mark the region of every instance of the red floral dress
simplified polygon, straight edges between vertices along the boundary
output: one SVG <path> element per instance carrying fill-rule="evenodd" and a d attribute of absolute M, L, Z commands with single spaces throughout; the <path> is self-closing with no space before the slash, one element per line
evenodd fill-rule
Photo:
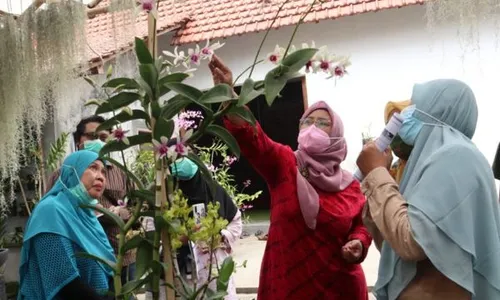
<path fill-rule="evenodd" d="M 363 243 L 364 252 L 360 262 L 364 260 L 371 242 L 371 237 L 362 222 L 361 211 L 366 200 L 361 191 L 359 183 L 355 181 L 342 192 L 334 193 L 326 193 L 319 191 L 320 207 L 315 230 L 309 229 L 304 222 L 298 202 L 296 178 L 297 174 L 296 158 L 291 148 L 272 141 L 263 131 L 258 124 L 255 130 L 251 125 L 236 126 L 226 119 L 225 125 L 238 141 L 243 154 L 266 181 L 271 195 L 271 209 L 268 239 L 261 267 L 258 300 L 322 299 L 335 300 L 368 300 L 367 286 L 363 270 L 359 264 L 349 264 L 341 257 L 341 247 L 351 240 L 358 239 Z"/>

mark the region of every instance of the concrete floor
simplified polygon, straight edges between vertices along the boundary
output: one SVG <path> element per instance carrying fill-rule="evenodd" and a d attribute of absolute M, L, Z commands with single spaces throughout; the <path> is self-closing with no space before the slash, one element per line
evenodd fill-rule
<path fill-rule="evenodd" d="M 261 263 L 266 243 L 265 241 L 259 241 L 254 235 L 240 240 L 239 240 L 234 250 L 234 259 L 237 265 L 241 265 L 246 260 L 246 268 L 238 267 L 235 274 L 234 273 L 237 289 L 240 294 L 239 299 L 246 300 L 256 299 L 256 288 L 257 290 Z M 380 256 L 378 251 L 373 245 L 369 250 L 368 255 L 362 266 L 365 272 L 368 286 L 374 286 L 377 279 L 377 274 L 378 264 Z M 138 299 L 142 300 L 145 296 L 141 295 Z M 370 295 L 370 299 L 375 299 L 373 295 Z"/>
<path fill-rule="evenodd" d="M 235 248 L 233 257 L 236 263 L 240 265 L 246 260 L 246 268 L 241 267 L 237 269 L 234 275 L 237 288 L 240 291 L 246 291 L 250 292 L 258 286 L 258 282 L 260 270 L 260 266 L 264 252 L 266 241 L 259 241 L 254 235 L 240 240 Z M 362 264 L 365 274 L 368 286 L 374 286 L 377 279 L 378 264 L 380 256 L 378 251 L 373 244 L 368 251 L 368 256 Z M 249 299 L 247 298 L 239 298 L 242 299 Z M 372 295 L 371 298 L 375 299 Z"/>

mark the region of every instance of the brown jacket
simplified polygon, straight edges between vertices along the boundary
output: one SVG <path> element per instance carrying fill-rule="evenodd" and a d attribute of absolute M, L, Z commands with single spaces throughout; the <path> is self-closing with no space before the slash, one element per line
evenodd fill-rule
<path fill-rule="evenodd" d="M 415 277 L 399 296 L 397 300 L 444 300 L 448 299 L 459 300 L 471 300 L 471 294 L 439 272 L 427 258 L 425 252 L 414 239 L 408 217 L 407 209 L 408 205 L 399 191 L 399 187 L 385 168 L 377 168 L 368 174 L 362 184 L 363 191 L 368 199 L 363 211 L 363 220 L 367 229 L 371 233 L 376 246 L 380 250 L 383 242 L 389 243 L 392 249 L 404 260 L 417 262 L 417 273 Z"/>

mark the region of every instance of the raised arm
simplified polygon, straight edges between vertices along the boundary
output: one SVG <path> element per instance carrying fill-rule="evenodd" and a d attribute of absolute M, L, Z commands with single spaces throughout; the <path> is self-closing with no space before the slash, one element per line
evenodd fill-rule
<path fill-rule="evenodd" d="M 291 148 L 275 142 L 266 135 L 259 124 L 256 124 L 255 128 L 238 116 L 230 114 L 225 117 L 224 122 L 225 126 L 237 140 L 243 154 L 257 171 L 266 181 L 270 186 L 279 183 L 280 176 L 288 168 L 295 168 L 296 163 L 294 154 Z M 209 64 L 215 85 L 216 84 L 224 83 L 232 85 L 233 81 L 232 72 L 215 54 Z"/>
<path fill-rule="evenodd" d="M 379 231 L 385 241 L 389 243 L 391 247 L 402 259 L 412 261 L 419 261 L 427 259 L 424 251 L 416 241 L 411 230 L 408 214 L 408 206 L 399 191 L 398 186 L 385 167 L 379 167 L 370 172 L 363 181 L 363 190 L 367 198 L 369 214 L 371 215 L 372 219 Z"/>
<path fill-rule="evenodd" d="M 295 157 L 293 151 L 287 146 L 275 142 L 266 135 L 259 124 L 254 127 L 246 123 L 240 126 L 233 124 L 230 120 L 225 120 L 225 126 L 237 140 L 242 152 L 245 157 L 256 170 L 266 181 L 271 186 L 279 183 L 281 174 L 290 168 L 295 168 Z"/>

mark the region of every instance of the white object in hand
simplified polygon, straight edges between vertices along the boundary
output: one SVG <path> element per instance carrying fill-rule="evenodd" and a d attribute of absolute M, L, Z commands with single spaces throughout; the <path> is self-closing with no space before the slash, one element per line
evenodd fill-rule
<path fill-rule="evenodd" d="M 192 206 L 194 219 L 195 220 L 195 224 L 200 224 L 201 222 L 201 218 L 206 216 L 206 211 L 205 204 L 201 203 L 200 204 L 196 204 Z"/>
<path fill-rule="evenodd" d="M 403 123 L 403 120 L 399 113 L 394 113 L 381 134 L 375 141 L 376 147 L 380 152 L 384 152 L 389 146 L 401 128 Z M 361 182 L 363 180 L 363 176 L 360 170 L 356 169 L 355 173 L 353 175 L 357 180 Z"/>

